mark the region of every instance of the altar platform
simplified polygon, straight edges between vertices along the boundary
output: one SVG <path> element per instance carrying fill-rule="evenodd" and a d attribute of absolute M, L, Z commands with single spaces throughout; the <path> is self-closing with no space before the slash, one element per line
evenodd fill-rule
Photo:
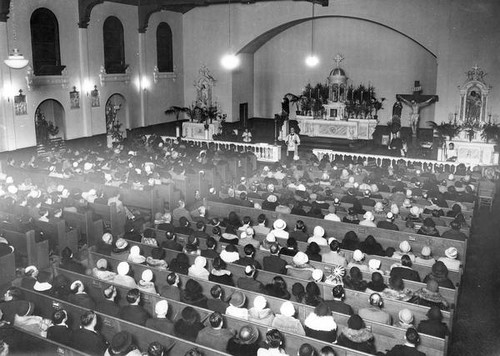
<path fill-rule="evenodd" d="M 349 119 L 348 121 L 340 120 L 329 120 L 313 119 L 313 117 L 307 116 L 302 116 L 298 115 L 296 118 L 300 131 L 300 135 L 304 135 L 312 137 L 322 137 L 342 139 L 353 140 L 373 140 L 372 136 L 377 125 L 377 120 L 361 119 Z"/>

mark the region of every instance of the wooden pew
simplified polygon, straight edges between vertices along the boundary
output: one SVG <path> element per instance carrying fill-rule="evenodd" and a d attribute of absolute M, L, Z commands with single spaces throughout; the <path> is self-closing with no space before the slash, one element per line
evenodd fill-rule
<path fill-rule="evenodd" d="M 386 299 L 384 309 L 387 312 L 392 316 L 393 320 L 398 320 L 398 314 L 401 309 L 407 308 L 411 310 L 414 316 L 416 323 L 426 319 L 426 314 L 429 308 L 409 303 Z M 368 306 L 369 293 L 346 289 L 346 302 L 350 304 L 355 311 Z M 105 258 L 108 262 L 108 266 L 111 266 L 115 271 L 117 264 L 121 261 L 89 250 L 89 262 L 90 266 L 95 266 L 96 261 L 101 258 Z M 240 277 L 244 277 L 244 266 L 233 264 L 228 264 L 228 268 L 232 273 L 235 281 Z M 275 274 L 267 271 L 259 270 L 257 278 L 264 284 L 272 283 Z M 286 275 L 281 275 L 285 281 L 290 290 L 292 285 L 297 282 L 305 286 L 309 281 L 291 277 Z M 321 295 L 328 300 L 331 294 L 332 286 L 322 283 L 317 283 L 321 291 Z M 179 253 L 176 251 L 165 249 L 166 253 L 165 260 L 170 261 Z M 450 317 L 451 312 L 443 311 L 443 321 L 451 328 Z M 207 259 L 207 268 L 211 271 L 212 259 Z M 193 263 L 196 256 L 188 255 L 191 264 Z"/>
<path fill-rule="evenodd" d="M 367 322 L 375 336 L 377 348 L 380 352 L 391 348 L 398 343 L 397 340 L 404 340 L 405 329 L 373 322 Z M 442 355 L 445 348 L 445 340 L 425 335 L 422 335 L 421 349 L 428 355 Z M 293 302 L 297 313 L 297 318 L 303 323 L 305 319 L 310 313 L 314 311 L 314 307 L 308 306 L 304 304 Z M 165 279 L 169 272 L 161 271 L 154 268 L 150 268 L 153 272 L 155 276 L 155 284 L 159 289 L 166 284 Z M 277 314 L 283 301 L 282 299 L 266 296 L 270 308 Z M 346 327 L 349 316 L 338 313 L 334 313 L 334 317 L 340 329 Z M 203 288 L 204 295 L 210 298 L 210 290 L 216 283 L 202 280 L 194 278 L 201 284 Z M 138 278 L 147 267 L 142 265 L 130 263 L 134 275 Z M 256 296 L 261 295 L 258 293 L 241 290 L 248 298 L 247 307 L 251 307 Z M 225 294 L 227 297 L 240 288 L 232 287 L 223 285 L 222 287 L 230 292 Z M 182 282 L 183 286 L 190 277 L 180 275 Z M 108 260 L 115 269 L 116 267 L 118 260 Z M 67 271 L 60 271 L 68 277 Z"/>
<path fill-rule="evenodd" d="M 440 288 L 440 292 L 451 305 L 456 304 L 458 296 L 458 292 L 456 289 Z M 426 286 L 426 284 L 409 280 L 405 280 L 405 287 L 413 291 L 415 291 Z M 139 246 L 146 257 L 151 255 L 151 251 L 154 247 L 150 245 L 140 244 L 134 241 L 128 240 L 129 244 Z M 332 267 L 330 264 L 316 261 L 310 261 L 310 264 L 314 267 L 323 270 L 326 276 L 328 270 Z M 263 258 L 270 255 L 270 252 L 262 250 L 256 250 L 255 260 L 262 264 L 263 264 Z M 371 272 L 362 272 L 364 280 L 371 280 Z M 221 243 L 217 243 L 217 251 L 220 253 L 227 244 Z M 281 258 L 291 264 L 293 258 L 290 256 L 281 255 Z M 243 249 L 243 246 L 235 245 L 239 252 L 240 256 L 245 256 Z M 200 239 L 200 248 L 202 249 L 206 248 L 206 239 Z M 389 284 L 389 275 L 383 273 L 384 280 L 387 285 Z M 178 235 L 178 242 L 185 237 L 187 240 L 187 236 Z M 422 276 L 422 280 L 426 274 L 430 272 L 430 268 L 426 268 L 429 270 L 422 272 L 427 272 Z M 342 252 L 350 253 L 352 258 L 352 251 L 346 250 Z M 160 230 L 154 230 L 160 233 L 164 232 Z M 380 256 L 372 256 L 376 258 Z M 393 264 L 396 260 L 392 260 Z M 378 271 L 382 273 L 385 271 Z M 424 265 L 419 267 L 425 267 Z"/>
<path fill-rule="evenodd" d="M 26 352 L 30 352 L 30 354 L 45 355 L 77 356 L 87 356 L 87 354 L 70 347 L 48 339 L 38 334 L 33 333 L 16 326 L 8 326 L 9 330 L 10 336 L 16 339 L 21 349 L 15 347 L 15 345 L 9 345 L 9 355 L 22 355 Z M 9 340 L 4 340 L 5 342 L 9 343 Z"/>
<path fill-rule="evenodd" d="M 327 345 L 333 347 L 337 355 L 346 355 L 359 356 L 367 354 L 336 345 L 327 343 L 305 336 L 300 336 L 291 333 L 283 332 L 285 339 L 285 345 L 283 345 L 288 355 L 296 355 L 299 348 L 302 344 L 307 342 L 318 350 Z M 81 275 L 68 271 L 58 270 L 63 274 L 72 280 L 80 279 L 86 285 L 86 289 L 89 290 L 91 296 L 96 296 L 97 300 L 102 299 L 102 295 L 101 291 L 104 286 L 107 287 L 110 283 L 105 283 L 88 276 Z M 251 323 L 259 330 L 260 340 L 264 339 L 269 327 L 258 323 L 253 323 L 225 315 L 225 326 L 229 329 L 238 330 L 243 326 Z M 142 293 L 143 299 L 143 305 L 153 316 L 154 307 L 157 301 L 167 299 L 160 296 L 154 294 Z M 169 305 L 169 312 L 168 316 L 175 316 L 170 318 L 174 320 L 188 304 L 168 299 Z M 200 314 L 201 320 L 205 319 L 213 312 L 207 309 L 192 306 Z M 119 304 L 124 304 L 123 299 L 129 289 L 115 284 L 122 302 Z"/>
<path fill-rule="evenodd" d="M 14 252 L 0 257 L 0 285 L 4 285 L 8 284 L 13 281 L 16 277 L 16 261 Z"/>
<path fill-rule="evenodd" d="M 189 350 L 196 347 L 200 349 L 206 356 L 225 355 L 228 354 L 215 350 L 169 335 L 104 314 L 97 312 L 101 333 L 110 341 L 113 335 L 121 331 L 128 331 L 133 337 L 135 344 L 142 350 L 146 350 L 151 342 L 158 341 L 164 345 L 171 342 L 175 343 L 169 354 L 172 355 L 183 355 Z M 23 291 L 27 300 L 33 302 L 36 306 L 37 312 L 46 318 L 50 318 L 54 310 L 61 308 L 65 310 L 68 314 L 69 327 L 73 329 L 78 328 L 78 323 L 81 315 L 87 311 L 87 309 L 46 295 L 32 290 L 21 288 Z M 77 274 L 76 278 L 81 279 L 87 286 L 92 282 L 85 278 L 79 278 Z"/>
<path fill-rule="evenodd" d="M 49 241 L 47 240 L 36 242 L 35 231 L 31 230 L 25 233 L 5 229 L 2 225 L 2 231 L 7 240 L 15 249 L 15 261 L 21 266 L 34 265 L 41 269 L 47 268 L 50 264 L 49 259 Z"/>
<path fill-rule="evenodd" d="M 233 211 L 241 217 L 246 216 L 250 216 L 255 222 L 259 214 L 265 214 L 271 227 L 274 220 L 280 218 L 284 220 L 289 228 L 295 226 L 296 220 L 303 220 L 310 231 L 317 225 L 324 227 L 327 237 L 335 237 L 339 240 L 342 240 L 344 235 L 349 231 L 354 231 L 358 236 L 363 241 L 368 235 L 373 235 L 384 248 L 393 247 L 397 250 L 400 242 L 407 240 L 410 242 L 414 251 L 419 251 L 428 244 L 436 257 L 445 255 L 444 251 L 451 246 L 457 248 L 459 258 L 464 269 L 466 252 L 467 241 L 460 241 L 444 239 L 440 237 L 434 237 L 409 233 L 362 226 L 347 223 L 331 221 L 304 216 L 289 214 L 281 214 L 273 211 L 261 210 L 209 201 L 207 203 L 210 216 L 228 217 L 229 212 Z"/>
<path fill-rule="evenodd" d="M 57 247 L 60 253 L 65 247 L 69 247 L 73 252 L 78 252 L 78 243 L 79 237 L 78 230 L 74 230 L 66 231 L 66 224 L 64 220 L 60 220 L 56 222 L 45 222 L 38 220 L 34 220 L 34 223 L 37 230 L 43 232 L 45 236 L 49 238 L 51 248 Z"/>
<path fill-rule="evenodd" d="M 126 217 L 124 213 L 118 213 L 116 209 L 116 204 L 106 205 L 100 204 L 90 203 L 89 206 L 93 213 L 102 219 L 105 225 L 111 229 L 111 233 L 115 236 L 122 235 L 124 232 L 124 228 Z"/>

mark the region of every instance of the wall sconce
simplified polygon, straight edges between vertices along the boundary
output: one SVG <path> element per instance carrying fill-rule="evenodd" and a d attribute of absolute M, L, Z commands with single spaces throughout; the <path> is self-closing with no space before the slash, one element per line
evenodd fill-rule
<path fill-rule="evenodd" d="M 89 79 L 85 79 L 83 83 L 82 90 L 84 93 L 85 91 L 86 96 L 89 96 L 91 93 L 95 86 L 91 83 Z"/>
<path fill-rule="evenodd" d="M 147 89 L 149 89 L 151 83 L 150 82 L 148 78 L 149 77 L 144 76 L 142 77 L 138 77 L 136 81 L 135 82 L 137 89 L 140 90 L 147 91 Z"/>

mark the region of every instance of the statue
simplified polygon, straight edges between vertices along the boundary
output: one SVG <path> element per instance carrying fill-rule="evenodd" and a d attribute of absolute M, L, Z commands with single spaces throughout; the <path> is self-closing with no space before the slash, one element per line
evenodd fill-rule
<path fill-rule="evenodd" d="M 480 95 L 480 94 L 473 90 L 467 95 L 466 102 L 467 102 L 466 107 L 466 113 L 465 118 L 468 120 L 476 121 L 480 121 L 481 108 L 482 102 Z"/>
<path fill-rule="evenodd" d="M 397 97 L 397 101 L 394 103 L 392 111 L 392 116 L 393 118 L 396 116 L 400 118 L 401 118 L 402 111 L 402 107 L 403 107 L 400 99 L 398 98 Z"/>
<path fill-rule="evenodd" d="M 414 99 L 410 100 L 407 100 L 400 95 L 397 95 L 396 98 L 400 100 L 411 108 L 410 117 L 410 123 L 413 135 L 416 136 L 418 127 L 420 111 L 420 109 L 433 103 L 436 97 L 432 97 L 422 102 L 418 102 Z"/>

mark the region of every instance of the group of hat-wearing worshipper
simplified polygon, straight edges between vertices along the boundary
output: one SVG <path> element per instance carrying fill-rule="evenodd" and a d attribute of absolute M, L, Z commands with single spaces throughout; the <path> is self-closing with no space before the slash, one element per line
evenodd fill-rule
<path fill-rule="evenodd" d="M 87 286 L 80 280 L 70 281 L 32 266 L 25 268 L 22 287 L 65 300 L 90 310 L 81 317 L 79 329 L 72 330 L 67 326 L 68 313 L 58 309 L 47 323 L 46 337 L 90 354 L 109 355 L 167 355 L 173 343 L 170 339 L 154 343 L 141 352 L 133 335 L 123 330 L 107 340 L 98 331 L 95 310 L 233 355 L 286 355 L 285 333 L 302 335 L 376 355 L 376 336 L 366 326 L 367 320 L 406 329 L 404 342 L 387 351 L 387 355 L 418 355 L 419 333 L 444 338 L 449 332 L 441 314 L 452 306 L 440 293 L 440 288 L 456 288 L 448 276 L 449 271 L 458 271 L 461 264 L 457 248 L 450 246 L 442 256 L 435 256 L 430 245 L 414 252 L 410 241 L 403 241 L 395 248 L 384 248 L 372 234 L 361 241 L 352 230 L 342 238 L 329 236 L 319 219 L 379 228 L 382 237 L 384 229 L 408 231 L 451 240 L 464 240 L 470 223 L 466 216 L 467 204 L 475 201 L 474 184 L 479 177 L 477 172 L 458 167 L 455 175 L 444 172 L 432 173 L 428 167 L 376 167 L 304 155 L 300 161 L 265 166 L 235 183 L 226 182 L 220 187 L 210 187 L 207 198 L 196 193 L 195 201 L 187 204 L 181 199 L 178 205 L 149 219 L 134 211 L 122 237 L 106 231 L 95 247 L 97 252 L 120 261 L 114 270 L 106 258 L 99 258 L 93 266 L 77 261 L 68 247 L 61 251 L 61 268 L 88 275 L 105 283 L 102 300 L 94 300 L 87 292 Z M 114 204 L 119 212 L 128 210 L 121 201 L 118 189 L 148 190 L 159 184 L 171 184 L 186 174 L 213 169 L 227 160 L 253 154 L 196 147 L 177 140 L 166 142 L 156 135 L 147 138 L 136 138 L 110 151 L 100 146 L 55 153 L 44 158 L 34 157 L 28 160 L 7 160 L 8 167 L 45 172 L 49 177 L 81 180 L 116 187 L 115 193 L 106 195 L 99 189 L 81 190 L 54 183 L 44 187 L 34 184 L 30 178 L 16 179 L 5 174 L 0 174 L 0 211 L 25 211 L 25 217 L 11 220 L 22 230 L 33 226 L 33 216 L 48 222 L 63 218 L 64 211 L 85 211 L 90 203 Z M 23 299 L 22 291 L 11 286 L 0 306 L 4 320 L 13 325 L 16 317 L 32 317 L 34 306 Z M 202 199 L 262 210 L 257 220 L 228 211 L 228 216 L 212 216 Z M 388 299 L 428 306 L 427 319 L 416 322 L 411 310 L 402 306 L 396 318 L 384 310 L 384 302 Z M 369 293 L 365 307 L 354 312 L 345 293 L 346 288 Z M 334 349 L 328 346 L 319 350 L 305 342 L 298 350 L 299 356 L 334 355 Z M 282 219 L 277 219 L 270 225 L 265 211 L 299 215 L 295 226 L 290 226 Z M 165 298 L 157 302 L 152 313 L 142 306 L 144 293 L 157 294 Z M 238 330 L 227 329 L 224 320 L 225 315 L 249 321 Z M 169 316 L 169 299 L 188 304 L 179 315 Z M 302 303 L 314 307 L 302 322 L 292 302 Z M 259 281 L 259 269 L 277 274 L 270 284 Z M 284 299 L 279 310 L 271 310 L 265 297 Z M 345 328 L 338 325 L 332 312 L 350 315 Z M 126 304 L 118 303 L 117 285 L 127 289 Z M 155 278 L 156 269 L 168 273 L 164 285 L 159 286 Z M 280 275 L 308 281 L 305 286 L 298 282 L 289 287 Z M 410 290 L 404 284 L 405 279 L 425 283 L 417 290 Z M 299 216 L 318 217 L 317 226 L 306 226 Z M 244 276 L 236 278 L 231 271 L 234 263 L 244 267 Z M 388 270 L 382 270 L 379 256 L 391 258 L 393 263 Z M 429 273 L 423 276 L 411 267 L 415 264 L 429 266 Z M 330 284 L 331 296 L 321 295 L 319 283 Z M 1 239 L 0 252 L 13 253 L 13 248 Z M 148 266 L 139 276 L 132 273 L 134 264 Z M 198 307 L 212 310 L 208 318 L 202 321 Z M 264 336 L 253 323 L 268 324 L 269 330 Z M 226 297 L 223 285 L 235 286 L 239 289 Z M 166 260 L 165 249 L 177 251 L 176 258 Z M 214 285 L 208 292 L 197 280 L 210 281 Z M 244 291 L 260 293 L 250 304 Z M 329 264 L 329 269 L 314 268 L 315 261 Z M 150 254 L 145 254 L 139 243 L 151 246 Z M 165 231 L 165 240 L 155 238 L 158 230 Z M 202 350 L 193 348 L 188 355 L 202 355 Z M 187 283 L 181 283 L 180 275 L 188 275 Z M 365 280 L 362 273 L 371 273 L 371 279 Z M 445 227 L 443 234 L 437 227 Z M 188 235 L 184 241 L 179 235 Z"/>

